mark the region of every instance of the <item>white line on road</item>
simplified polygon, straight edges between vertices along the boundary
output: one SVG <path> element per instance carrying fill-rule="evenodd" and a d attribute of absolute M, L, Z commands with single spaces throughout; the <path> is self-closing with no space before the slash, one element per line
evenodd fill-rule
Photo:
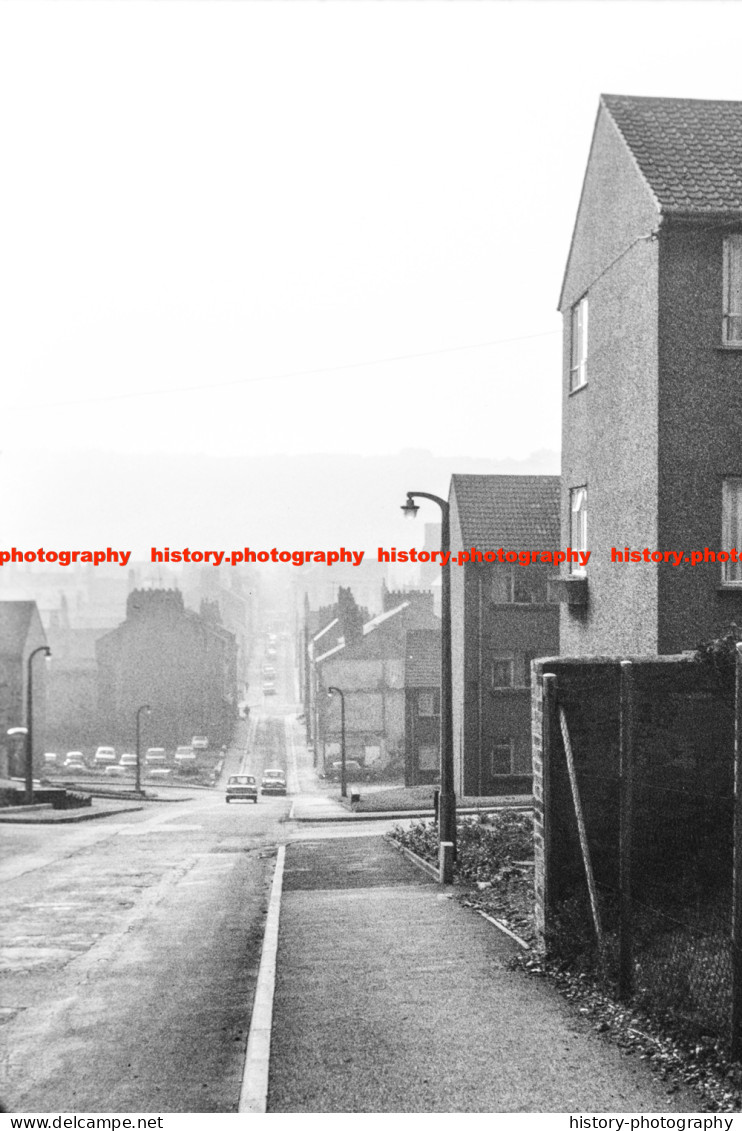
<path fill-rule="evenodd" d="M 266 1113 L 269 1073 L 273 1002 L 275 983 L 276 961 L 285 849 L 282 844 L 278 850 L 267 916 L 260 964 L 247 1047 L 244 1074 L 238 1109 L 238 1113 Z"/>

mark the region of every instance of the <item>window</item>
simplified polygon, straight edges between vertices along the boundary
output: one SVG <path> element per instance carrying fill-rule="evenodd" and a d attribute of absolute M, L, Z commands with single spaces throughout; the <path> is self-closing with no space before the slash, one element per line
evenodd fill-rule
<path fill-rule="evenodd" d="M 513 602 L 513 576 L 511 567 L 507 566 L 497 566 L 492 571 L 490 596 L 493 603 L 498 604 L 504 604 Z"/>
<path fill-rule="evenodd" d="M 736 548 L 739 554 L 742 549 L 742 477 L 731 477 L 723 480 L 722 505 L 722 549 L 728 553 L 731 549 Z M 722 580 L 723 584 L 742 585 L 742 561 L 733 562 L 729 558 L 722 566 Z"/>
<path fill-rule="evenodd" d="M 492 688 L 504 688 L 513 686 L 513 670 L 514 666 L 512 657 L 494 657 L 491 662 L 492 682 Z"/>
<path fill-rule="evenodd" d="M 491 760 L 491 774 L 495 776 L 509 774 L 513 773 L 513 739 L 509 739 L 498 741 L 492 749 Z"/>
<path fill-rule="evenodd" d="M 586 295 L 572 307 L 571 328 L 571 354 L 570 377 L 570 392 L 587 384 L 588 300 Z"/>
<path fill-rule="evenodd" d="M 587 490 L 586 485 L 570 489 L 570 546 L 573 551 L 587 551 Z M 573 575 L 584 576 L 586 568 L 578 562 L 572 561 L 570 565 L 570 571 Z"/>
<path fill-rule="evenodd" d="M 440 715 L 439 696 L 439 692 L 435 691 L 426 691 L 418 693 L 418 715 L 422 717 L 430 717 Z"/>
<path fill-rule="evenodd" d="M 724 277 L 723 296 L 723 343 L 742 346 L 742 233 L 725 237 L 723 248 L 723 273 Z"/>

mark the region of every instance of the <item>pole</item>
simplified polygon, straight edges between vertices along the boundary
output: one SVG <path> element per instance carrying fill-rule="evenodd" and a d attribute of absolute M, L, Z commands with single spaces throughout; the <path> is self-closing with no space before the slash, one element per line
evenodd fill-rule
<path fill-rule="evenodd" d="M 341 785 L 341 797 L 347 797 L 347 778 L 346 755 L 345 711 L 344 694 L 342 690 L 334 686 L 329 686 L 327 690 L 328 697 L 335 694 L 340 697 L 341 707 L 341 775 L 340 779 Z"/>
<path fill-rule="evenodd" d="M 140 736 L 141 714 L 144 711 L 149 713 L 151 709 L 148 705 L 141 705 L 136 712 L 136 775 L 135 790 L 138 794 L 142 792 L 141 785 L 141 745 Z"/>
<path fill-rule="evenodd" d="M 620 665 L 620 785 L 619 868 L 620 912 L 619 937 L 619 995 L 622 1000 L 627 1000 L 632 996 L 634 980 L 631 865 L 633 837 L 634 704 L 633 668 L 630 661 L 622 661 Z"/>
<path fill-rule="evenodd" d="M 33 804 L 33 707 L 32 680 L 32 662 L 35 655 L 44 652 L 47 656 L 51 656 L 51 649 L 45 645 L 35 649 L 29 654 L 27 662 L 27 672 L 26 691 L 27 697 L 26 708 L 27 724 L 26 747 L 25 784 L 25 801 L 27 805 Z"/>
<path fill-rule="evenodd" d="M 347 798 L 347 778 L 346 755 L 345 707 L 344 700 L 344 694 L 340 691 L 341 705 L 341 797 Z"/>
<path fill-rule="evenodd" d="M 452 693 L 452 642 L 450 566 L 445 566 L 442 575 L 441 607 L 442 621 L 441 674 L 440 777 L 439 818 L 439 844 L 444 843 L 452 844 L 451 854 L 454 861 L 456 857 L 456 800 L 454 782 Z M 417 510 L 412 500 L 418 497 L 433 501 L 440 507 L 442 519 L 441 536 L 441 551 L 445 554 L 450 553 L 450 509 L 447 501 L 435 495 L 424 492 L 407 492 L 407 504 L 401 508 L 407 514 L 415 514 Z"/>
<path fill-rule="evenodd" d="M 737 644 L 735 660 L 735 706 L 734 763 L 733 836 L 733 894 L 731 951 L 732 969 L 731 1035 L 730 1056 L 733 1060 L 742 1060 L 742 644 Z"/>

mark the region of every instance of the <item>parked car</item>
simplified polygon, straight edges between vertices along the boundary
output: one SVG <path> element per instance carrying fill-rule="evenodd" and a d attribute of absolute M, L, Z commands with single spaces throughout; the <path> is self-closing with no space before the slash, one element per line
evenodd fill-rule
<path fill-rule="evenodd" d="M 269 768 L 264 771 L 261 784 L 261 792 L 265 794 L 272 794 L 285 795 L 287 791 L 285 772 L 277 768 Z"/>
<path fill-rule="evenodd" d="M 165 749 L 160 747 L 155 748 L 148 748 L 145 754 L 145 765 L 150 766 L 160 765 L 165 765 L 167 761 L 167 757 Z"/>
<path fill-rule="evenodd" d="M 66 754 L 65 759 L 63 764 L 64 768 L 73 769 L 78 769 L 82 770 L 86 769 L 85 757 L 81 751 L 71 751 Z"/>
<path fill-rule="evenodd" d="M 263 695 L 276 695 L 276 690 L 274 682 L 271 680 L 264 680 L 262 687 Z"/>
<path fill-rule="evenodd" d="M 124 776 L 126 772 L 126 768 L 120 764 L 109 764 L 105 766 L 104 772 L 104 776 L 109 777 L 119 777 Z"/>
<path fill-rule="evenodd" d="M 93 759 L 94 765 L 98 767 L 116 763 L 116 756 L 115 749 L 110 746 L 99 746 L 96 751 Z"/>
<path fill-rule="evenodd" d="M 133 753 L 124 753 L 120 759 L 119 766 L 127 770 L 135 770 L 137 763 L 137 756 Z"/>
<path fill-rule="evenodd" d="M 251 800 L 256 804 L 258 800 L 258 789 L 256 779 L 253 775 L 233 775 L 228 778 L 225 801 L 229 803 L 232 799 Z"/>
<path fill-rule="evenodd" d="M 146 772 L 148 778 L 153 779 L 162 780 L 171 777 L 173 772 L 172 767 L 162 766 L 155 766 L 151 767 L 147 767 Z"/>
<path fill-rule="evenodd" d="M 200 735 L 202 736 L 193 736 L 191 743 L 192 750 L 207 750 L 209 745 L 209 740 L 207 736 Z"/>
<path fill-rule="evenodd" d="M 182 774 L 193 773 L 197 771 L 197 760 L 196 755 L 191 746 L 178 746 L 174 755 L 175 767 L 177 771 Z"/>
<path fill-rule="evenodd" d="M 48 767 L 56 767 L 59 761 L 57 753 L 51 752 L 45 752 L 43 756 L 44 765 Z"/>

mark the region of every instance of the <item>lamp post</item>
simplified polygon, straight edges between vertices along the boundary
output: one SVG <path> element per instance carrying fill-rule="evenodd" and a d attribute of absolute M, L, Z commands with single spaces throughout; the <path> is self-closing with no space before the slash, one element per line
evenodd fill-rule
<path fill-rule="evenodd" d="M 27 730 L 26 741 L 25 792 L 27 805 L 33 804 L 33 724 L 32 661 L 37 654 L 44 653 L 47 657 L 51 656 L 51 650 L 47 645 L 36 647 L 29 655 L 27 661 L 27 674 L 26 689 L 27 693 L 26 706 L 26 724 Z"/>
<path fill-rule="evenodd" d="M 346 753 L 345 712 L 344 694 L 342 690 L 334 686 L 330 686 L 327 693 L 330 698 L 333 694 L 340 696 L 341 704 L 341 797 L 347 797 Z"/>
<path fill-rule="evenodd" d="M 440 843 L 452 843 L 454 858 L 456 853 L 456 799 L 454 785 L 452 700 L 452 638 L 450 570 L 447 564 L 442 573 L 441 607 L 442 621 L 440 707 L 440 789 L 438 818 Z M 416 517 L 419 508 L 414 501 L 415 497 L 427 499 L 438 504 L 442 513 L 441 552 L 448 553 L 450 549 L 449 505 L 447 501 L 433 494 L 422 492 L 407 492 L 407 501 L 401 508 L 406 517 Z"/>
<path fill-rule="evenodd" d="M 135 791 L 141 794 L 141 744 L 140 739 L 141 717 L 142 712 L 151 713 L 151 709 L 149 705 L 142 705 L 137 709 L 136 716 L 136 776 Z"/>

